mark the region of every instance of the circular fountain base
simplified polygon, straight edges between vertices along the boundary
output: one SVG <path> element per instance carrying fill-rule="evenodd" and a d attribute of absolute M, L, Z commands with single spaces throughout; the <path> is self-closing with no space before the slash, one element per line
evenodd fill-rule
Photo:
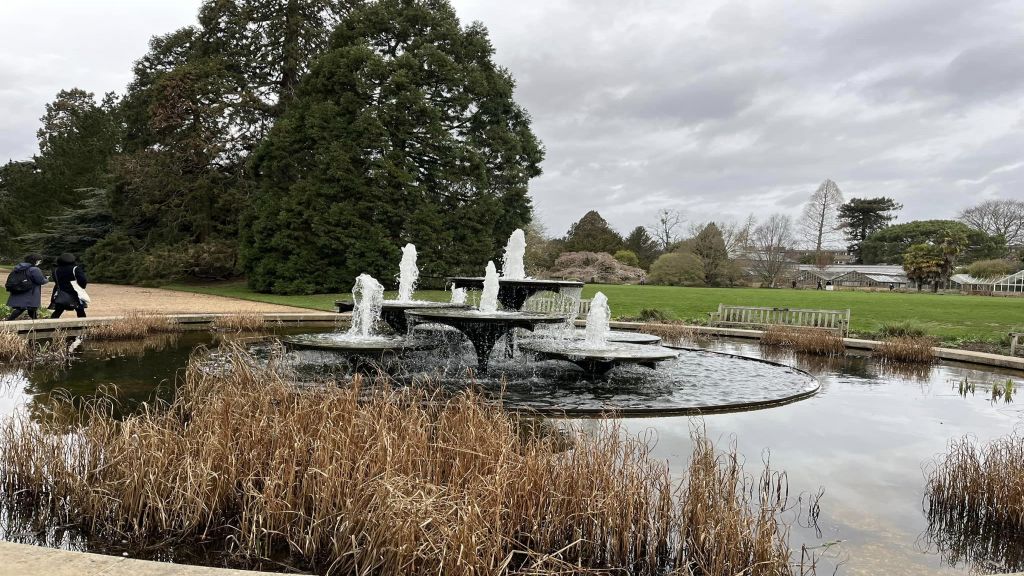
<path fill-rule="evenodd" d="M 287 348 L 299 350 L 310 350 L 332 352 L 352 355 L 372 357 L 390 353 L 397 353 L 426 350 L 436 347 L 437 343 L 429 340 L 403 337 L 387 337 L 347 338 L 336 333 L 327 333 L 323 334 L 305 334 L 283 338 L 282 342 Z"/>
<path fill-rule="evenodd" d="M 662 338 L 651 334 L 619 330 L 613 330 L 608 333 L 607 341 L 611 343 L 622 343 L 652 345 L 658 345 L 662 343 Z M 542 332 L 535 335 L 537 339 L 545 339 L 558 341 L 558 339 L 563 337 L 561 332 L 556 331 L 549 335 Z M 586 331 L 577 329 L 568 332 L 568 338 L 572 340 L 584 340 L 586 337 Z"/>
<path fill-rule="evenodd" d="M 590 374 L 605 374 L 617 366 L 633 364 L 655 369 L 657 363 L 676 358 L 680 354 L 673 350 L 659 346 L 623 343 L 610 343 L 603 348 L 588 347 L 583 340 L 558 341 L 554 340 L 532 340 L 521 344 L 522 349 L 544 359 L 562 360 L 574 363 Z"/>

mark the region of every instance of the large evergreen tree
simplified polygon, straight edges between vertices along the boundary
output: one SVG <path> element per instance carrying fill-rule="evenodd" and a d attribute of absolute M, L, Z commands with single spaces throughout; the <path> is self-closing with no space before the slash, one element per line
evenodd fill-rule
<path fill-rule="evenodd" d="M 570 226 L 566 238 L 566 251 L 575 252 L 602 252 L 613 254 L 623 247 L 623 239 L 597 211 L 591 210 L 584 215 L 580 220 Z"/>
<path fill-rule="evenodd" d="M 999 258 L 1006 254 L 1006 245 L 1002 236 L 992 236 L 954 220 L 926 220 L 914 221 L 888 227 L 868 236 L 862 245 L 862 259 L 865 264 L 890 263 L 900 263 L 911 246 L 918 244 L 941 245 L 950 238 L 963 238 L 961 261 L 967 264 L 976 260 Z"/>
<path fill-rule="evenodd" d="M 624 239 L 624 247 L 637 255 L 640 267 L 648 271 L 660 253 L 657 241 L 651 237 L 647 230 L 642 226 L 638 226 Z"/>
<path fill-rule="evenodd" d="M 849 251 L 855 255 L 858 263 L 863 263 L 862 244 L 869 235 L 885 227 L 896 218 L 895 212 L 902 209 L 902 205 L 887 197 L 868 198 L 854 198 L 839 207 L 839 217 L 840 227 L 845 230 Z"/>
<path fill-rule="evenodd" d="M 424 277 L 464 272 L 479 272 L 488 259 L 496 258 L 511 232 L 529 221 L 528 181 L 539 174 L 543 150 L 531 130 L 527 113 L 512 100 L 514 83 L 509 73 L 492 62 L 493 49 L 482 24 L 462 27 L 447 0 L 383 0 L 356 9 L 337 27 L 327 52 L 312 64 L 283 115 L 253 157 L 252 166 L 258 186 L 243 235 L 244 260 L 251 286 L 264 292 L 295 293 L 348 290 L 357 274 L 366 272 L 382 279 L 393 277 L 403 243 L 417 243 L 420 266 Z"/>
<path fill-rule="evenodd" d="M 225 265 L 234 266 L 240 214 L 248 203 L 254 184 L 246 166 L 251 154 L 286 108 L 311 60 L 324 50 L 332 30 L 358 0 L 205 0 L 199 9 L 198 24 L 152 39 L 149 52 L 135 63 L 134 78 L 120 107 L 125 133 L 122 153 L 113 161 L 110 199 L 114 220 L 113 233 L 92 249 L 95 276 L 124 282 L 175 278 L 184 268 L 203 276 L 220 276 Z M 190 251 L 218 255 L 209 271 L 180 261 L 163 266 L 147 265 L 146 260 L 178 256 L 184 259 Z M 124 277 L 126 269 L 146 276 Z"/>

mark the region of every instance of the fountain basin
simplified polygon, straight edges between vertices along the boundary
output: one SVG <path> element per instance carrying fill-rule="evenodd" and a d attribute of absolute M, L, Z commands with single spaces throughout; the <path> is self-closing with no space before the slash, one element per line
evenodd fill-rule
<path fill-rule="evenodd" d="M 505 335 L 511 340 L 513 328 L 521 328 L 531 331 L 539 324 L 555 324 L 564 322 L 564 318 L 558 315 L 502 311 L 487 313 L 478 310 L 450 308 L 446 309 L 410 309 L 405 312 L 410 326 L 426 323 L 443 324 L 457 329 L 466 335 L 472 344 L 477 357 L 477 368 L 480 373 L 486 373 L 489 357 L 497 341 Z M 509 339 L 509 351 L 513 348 Z"/>
<path fill-rule="evenodd" d="M 654 369 L 657 363 L 677 358 L 679 352 L 660 346 L 611 342 L 605 347 L 589 347 L 581 340 L 561 341 L 536 339 L 522 343 L 520 347 L 525 351 L 544 359 L 562 360 L 574 363 L 590 374 L 605 374 L 617 366 L 632 364 Z"/>
<path fill-rule="evenodd" d="M 379 357 L 388 354 L 434 349 L 438 344 L 426 339 L 387 336 L 367 338 L 347 338 L 341 337 L 336 333 L 318 333 L 290 336 L 282 338 L 282 342 L 288 349 L 325 351 L 365 357 Z"/>

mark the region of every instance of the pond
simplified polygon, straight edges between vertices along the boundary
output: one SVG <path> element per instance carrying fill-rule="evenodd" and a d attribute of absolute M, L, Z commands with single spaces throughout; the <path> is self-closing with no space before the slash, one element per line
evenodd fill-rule
<path fill-rule="evenodd" d="M 612 373 L 612 381 L 591 382 L 567 368 L 548 362 L 526 365 L 519 358 L 498 362 L 510 406 L 590 409 L 607 404 L 636 409 L 653 417 L 622 419 L 627 431 L 652 436 L 655 457 L 669 461 L 676 472 L 683 470 L 691 453 L 690 434 L 694 426 L 705 427 L 708 437 L 724 448 L 733 441 L 753 471 L 769 456 L 773 468 L 787 472 L 791 498 L 823 492 L 816 523 L 794 513 L 791 543 L 798 553 L 803 544 L 820 556 L 819 574 L 878 574 L 963 574 L 979 570 L 1024 569 L 1022 558 L 995 558 L 990 566 L 967 565 L 943 546 L 950 535 L 930 530 L 923 503 L 926 467 L 946 450 L 948 442 L 968 434 L 983 442 L 1024 429 L 1024 405 L 990 398 L 991 386 L 1011 380 L 1024 384 L 1024 373 L 948 363 L 908 372 L 890 371 L 866 357 L 854 355 L 832 360 L 771 354 L 769 360 L 796 368 L 736 360 L 718 353 L 691 352 L 652 381 L 647 369 L 635 368 Z M 140 342 L 83 344 L 79 358 L 65 369 L 0 370 L 0 418 L 23 407 L 30 415 L 47 412 L 56 393 L 86 398 L 113 386 L 125 412 L 154 397 L 171 398 L 176 377 L 197 347 L 216 345 L 213 334 L 186 333 Z M 86 542 L 58 529 L 36 534 L 0 515 L 0 538 L 69 548 L 119 553 L 118 543 Z M 795 392 L 799 397 L 788 403 L 754 410 L 690 416 L 665 416 L 643 410 L 664 406 L 686 409 L 711 396 L 722 402 L 790 397 Z M 766 355 L 755 342 L 719 339 L 703 345 L 708 351 L 756 358 Z M 316 365 L 319 371 L 346 368 L 317 352 L 288 353 L 300 371 Z M 461 365 L 436 360 L 431 373 L 442 385 L 457 386 Z M 154 551 L 149 557 L 168 560 L 211 562 L 203 551 Z M 244 341 L 263 354 L 270 346 L 257 340 Z M 961 382 L 975 383 L 975 392 L 961 393 Z"/>

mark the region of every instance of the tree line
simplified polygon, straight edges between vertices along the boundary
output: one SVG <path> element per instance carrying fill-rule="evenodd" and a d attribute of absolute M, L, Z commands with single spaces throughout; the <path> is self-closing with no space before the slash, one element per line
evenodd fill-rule
<path fill-rule="evenodd" d="M 149 51 L 134 63 L 133 78 L 125 92 L 100 98 L 79 88 L 60 92 L 43 116 L 37 156 L 0 167 L 0 254 L 11 257 L 30 248 L 51 256 L 67 251 L 83 255 L 93 278 L 115 282 L 154 283 L 191 278 L 210 279 L 246 275 L 252 287 L 266 292 L 307 293 L 346 290 L 362 271 L 387 280 L 405 242 L 419 245 L 424 279 L 474 271 L 499 254 L 510 232 L 530 221 L 529 180 L 539 175 L 544 148 L 531 130 L 529 116 L 514 100 L 512 74 L 495 64 L 487 30 L 478 23 L 463 26 L 447 0 L 206 0 L 195 24 L 152 39 Z"/>
<path fill-rule="evenodd" d="M 778 213 L 759 220 L 753 215 L 741 222 L 724 221 L 691 224 L 684 233 L 685 217 L 676 210 L 661 210 L 649 227 L 638 226 L 623 238 L 597 211 L 589 211 L 560 238 L 548 238 L 534 225 L 530 262 L 535 269 L 554 270 L 557 256 L 565 252 L 607 252 L 624 264 L 644 268 L 651 283 L 692 286 L 721 286 L 756 283 L 773 288 L 792 278 L 796 263 L 826 266 L 839 260 L 859 264 L 902 264 L 909 278 L 920 286 L 931 284 L 936 288 L 958 269 L 986 278 L 1024 268 L 1024 202 L 1013 200 L 989 200 L 963 211 L 955 220 L 928 220 L 893 224 L 903 206 L 887 197 L 845 199 L 837 183 L 826 179 L 809 198 L 799 219 Z"/>

